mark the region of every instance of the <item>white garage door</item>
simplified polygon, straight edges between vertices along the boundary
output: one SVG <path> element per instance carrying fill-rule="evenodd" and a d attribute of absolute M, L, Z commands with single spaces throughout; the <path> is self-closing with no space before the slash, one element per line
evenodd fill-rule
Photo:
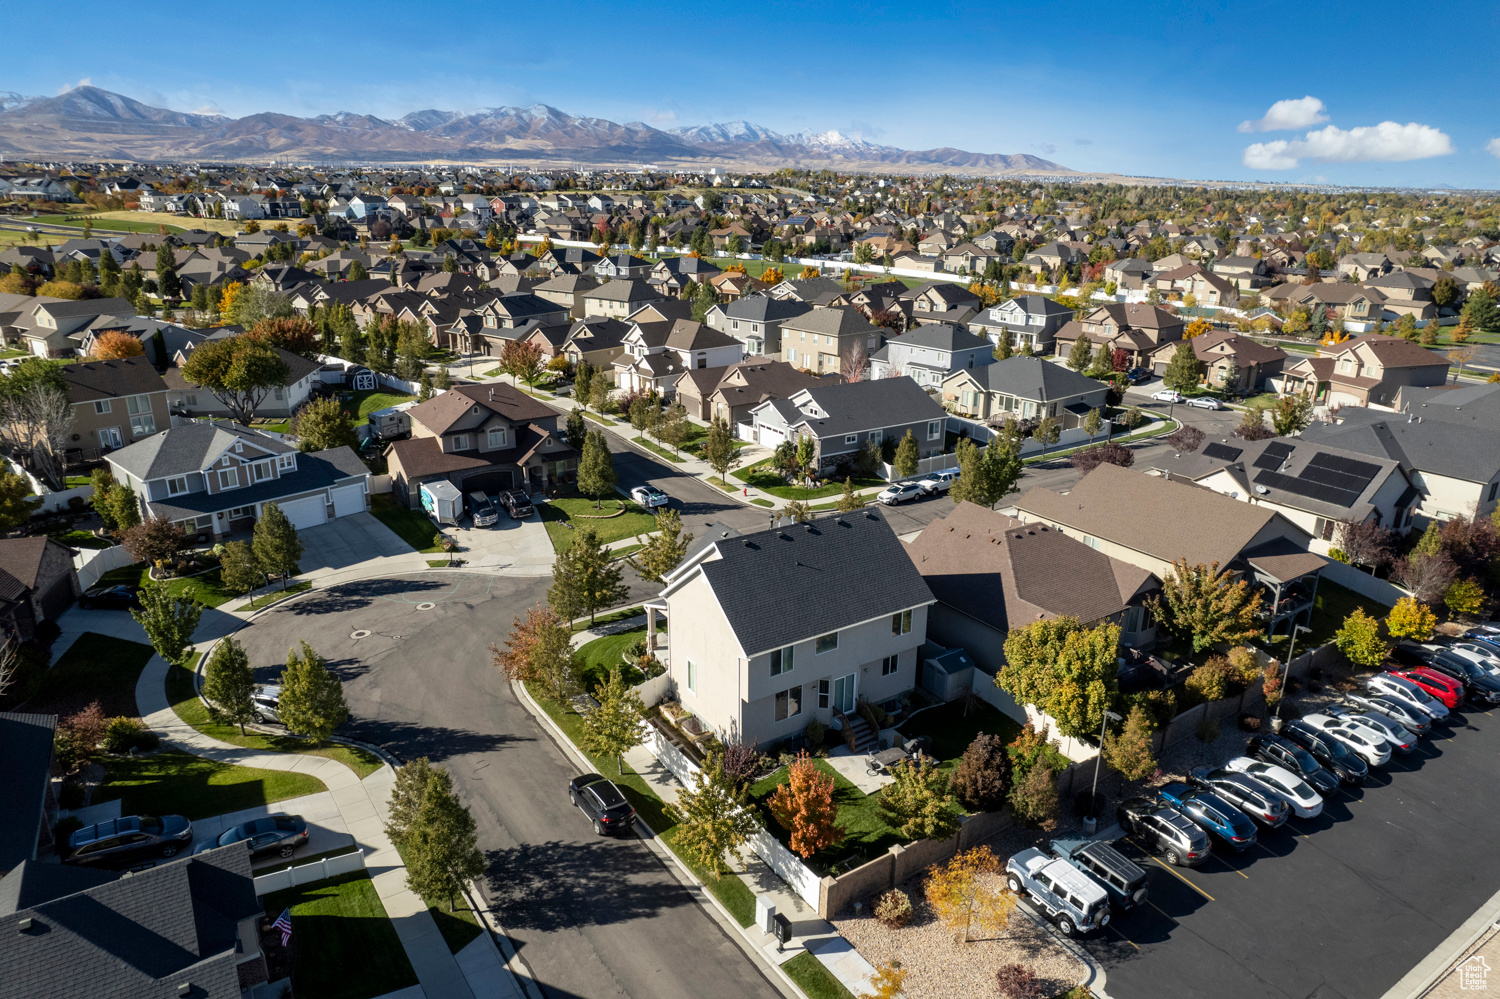
<path fill-rule="evenodd" d="M 784 435 L 777 429 L 763 425 L 758 426 L 759 443 L 763 446 L 774 448 L 780 445 L 785 439 Z"/>
<path fill-rule="evenodd" d="M 356 513 L 363 512 L 366 508 L 363 489 L 362 485 L 356 484 L 336 488 L 332 491 L 335 517 L 343 517 Z"/>
<path fill-rule="evenodd" d="M 326 504 L 323 495 L 312 496 L 287 502 L 280 506 L 295 529 L 299 530 L 326 523 Z"/>

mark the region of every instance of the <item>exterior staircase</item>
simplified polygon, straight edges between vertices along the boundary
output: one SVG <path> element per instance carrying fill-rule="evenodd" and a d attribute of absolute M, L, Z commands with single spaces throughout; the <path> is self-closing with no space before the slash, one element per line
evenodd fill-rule
<path fill-rule="evenodd" d="M 856 756 L 876 752 L 878 744 L 878 733 L 872 730 L 863 717 L 856 713 L 845 715 L 845 723 L 852 738 L 852 751 Z"/>

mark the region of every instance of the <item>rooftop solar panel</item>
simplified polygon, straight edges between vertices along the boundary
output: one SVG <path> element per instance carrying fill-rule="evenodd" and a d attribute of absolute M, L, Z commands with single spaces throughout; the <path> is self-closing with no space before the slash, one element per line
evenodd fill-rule
<path fill-rule="evenodd" d="M 1214 441 L 1204 447 L 1203 452 L 1205 456 L 1219 460 L 1234 461 L 1238 459 L 1242 453 L 1242 449 L 1227 446 Z"/>

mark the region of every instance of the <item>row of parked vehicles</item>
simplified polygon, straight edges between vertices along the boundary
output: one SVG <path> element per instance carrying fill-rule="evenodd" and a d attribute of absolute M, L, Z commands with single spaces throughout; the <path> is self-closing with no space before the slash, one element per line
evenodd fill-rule
<path fill-rule="evenodd" d="M 83 826 L 69 836 L 66 863 L 78 866 L 112 869 L 138 869 L 154 866 L 158 858 L 171 860 L 193 844 L 194 830 L 189 819 L 178 815 L 154 816 L 136 814 Z M 299 815 L 277 813 L 249 821 L 230 828 L 215 837 L 203 840 L 193 847 L 193 856 L 219 847 L 241 844 L 255 858 L 272 854 L 289 859 L 309 840 L 307 822 Z"/>
<path fill-rule="evenodd" d="M 1218 768 L 1198 767 L 1183 781 L 1168 783 L 1152 797 L 1133 797 L 1120 802 L 1115 816 L 1122 830 L 1173 866 L 1194 866 L 1206 860 L 1215 844 L 1239 853 L 1254 844 L 1261 833 L 1277 829 L 1293 818 L 1315 818 L 1342 785 L 1361 785 L 1372 767 L 1384 767 L 1394 755 L 1410 753 L 1434 726 L 1444 726 L 1463 704 L 1486 709 L 1500 703 L 1500 622 L 1479 627 L 1458 641 L 1400 645 L 1393 650 L 1385 671 L 1366 679 L 1360 689 L 1317 711 L 1289 721 L 1276 733 L 1251 737 L 1243 754 Z M 1034 848 L 1015 854 L 1007 863 L 1007 886 L 1042 909 L 1066 936 L 1089 932 L 1107 926 L 1112 912 L 1126 911 L 1146 902 L 1148 873 L 1103 840 L 1055 840 L 1050 856 Z"/>
<path fill-rule="evenodd" d="M 922 479 L 914 481 L 903 481 L 892 483 L 877 494 L 877 500 L 886 505 L 895 505 L 925 496 L 933 496 L 948 492 L 961 473 L 957 469 L 949 469 L 931 473 Z"/>

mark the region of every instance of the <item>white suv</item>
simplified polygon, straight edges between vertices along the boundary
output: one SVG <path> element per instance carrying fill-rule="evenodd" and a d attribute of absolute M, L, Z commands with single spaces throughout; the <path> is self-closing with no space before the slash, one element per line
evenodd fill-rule
<path fill-rule="evenodd" d="M 1064 935 L 1069 937 L 1101 928 L 1109 923 L 1110 915 L 1110 897 L 1100 885 L 1067 861 L 1050 857 L 1032 847 L 1010 857 L 1006 866 L 1008 888 L 1017 895 L 1028 898 L 1050 918 Z"/>
<path fill-rule="evenodd" d="M 933 495 L 950 490 L 953 483 L 959 476 L 959 469 L 950 469 L 932 473 L 917 482 L 918 489 L 925 495 Z"/>
<path fill-rule="evenodd" d="M 1392 748 L 1384 737 L 1373 733 L 1364 728 L 1322 713 L 1303 715 L 1302 722 L 1340 742 L 1372 767 L 1384 766 L 1390 761 Z"/>

